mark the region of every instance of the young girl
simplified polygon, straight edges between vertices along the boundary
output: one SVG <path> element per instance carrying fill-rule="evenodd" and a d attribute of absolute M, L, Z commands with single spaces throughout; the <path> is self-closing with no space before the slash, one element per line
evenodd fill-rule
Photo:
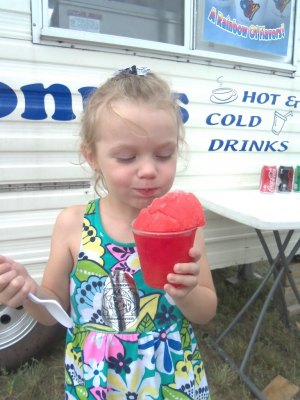
<path fill-rule="evenodd" d="M 29 301 L 27 297 L 30 291 L 40 298 L 55 298 L 68 310 L 71 306 L 71 314 L 74 324 L 67 332 L 65 362 L 66 382 L 65 399 L 129 400 L 160 399 L 205 400 L 210 398 L 203 364 L 192 328 L 188 320 L 195 323 L 205 324 L 215 315 L 217 300 L 206 254 L 202 229 L 198 230 L 194 245 L 190 252 L 193 262 L 176 264 L 163 290 L 154 289 L 146 285 L 143 279 L 130 225 L 141 208 L 148 206 L 153 199 L 163 195 L 170 190 L 175 176 L 178 151 L 184 139 L 182 122 L 179 107 L 167 84 L 147 69 L 131 67 L 111 78 L 90 97 L 83 116 L 81 151 L 95 173 L 96 183 L 107 191 L 107 196 L 90 202 L 87 206 L 74 206 L 62 211 L 58 217 L 54 228 L 50 254 L 41 287 L 30 277 L 23 266 L 5 257 L 0 257 L 0 302 L 12 307 L 23 305 L 29 313 L 41 323 L 50 325 L 56 322 L 44 308 Z"/>

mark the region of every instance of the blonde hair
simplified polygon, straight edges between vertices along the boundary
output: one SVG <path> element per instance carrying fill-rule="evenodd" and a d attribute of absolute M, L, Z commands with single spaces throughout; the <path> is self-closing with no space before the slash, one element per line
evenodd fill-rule
<path fill-rule="evenodd" d="M 142 101 L 161 109 L 168 109 L 175 114 L 177 122 L 178 152 L 185 145 L 185 133 L 180 108 L 177 101 L 177 97 L 172 93 L 168 83 L 153 73 L 148 73 L 144 75 L 131 74 L 128 69 L 119 73 L 115 76 L 109 79 L 101 86 L 91 94 L 86 104 L 82 119 L 81 130 L 81 148 L 95 157 L 95 144 L 98 139 L 95 134 L 95 127 L 102 109 L 110 109 L 113 102 L 122 100 L 131 101 L 135 103 Z M 95 171 L 95 191 L 100 183 L 105 190 L 105 183 L 100 172 Z"/>

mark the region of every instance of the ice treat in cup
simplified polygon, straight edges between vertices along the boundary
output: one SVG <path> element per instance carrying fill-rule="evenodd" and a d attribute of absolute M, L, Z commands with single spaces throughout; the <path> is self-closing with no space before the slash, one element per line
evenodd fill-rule
<path fill-rule="evenodd" d="M 133 223 L 133 232 L 143 275 L 145 281 L 150 287 L 162 289 L 167 282 L 167 275 L 174 272 L 174 264 L 192 261 L 189 252 L 193 245 L 197 228 L 205 225 L 205 218 L 202 206 L 198 199 L 191 193 L 180 191 L 174 191 L 154 200 L 147 208 L 142 209 Z"/>

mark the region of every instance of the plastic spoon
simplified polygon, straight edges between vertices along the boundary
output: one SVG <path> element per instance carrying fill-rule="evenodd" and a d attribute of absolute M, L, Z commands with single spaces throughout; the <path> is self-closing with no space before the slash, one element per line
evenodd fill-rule
<path fill-rule="evenodd" d="M 41 299 L 37 297 L 31 293 L 28 293 L 28 298 L 33 302 L 44 306 L 55 319 L 64 326 L 68 328 L 72 327 L 73 323 L 72 319 L 69 316 L 62 307 L 56 300 L 50 299 Z"/>

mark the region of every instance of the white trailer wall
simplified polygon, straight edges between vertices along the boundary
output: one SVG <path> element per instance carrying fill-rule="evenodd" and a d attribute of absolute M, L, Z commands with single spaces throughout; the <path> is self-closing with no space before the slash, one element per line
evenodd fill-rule
<path fill-rule="evenodd" d="M 207 66 L 130 54 L 68 48 L 55 45 L 32 44 L 32 18 L 29 0 L 7 2 L 0 0 L 0 81 L 16 94 L 17 106 L 0 119 L 0 252 L 24 262 L 39 280 L 49 251 L 51 231 L 56 216 L 61 209 L 71 204 L 86 202 L 94 193 L 86 185 L 90 175 L 88 169 L 81 166 L 78 154 L 78 136 L 83 99 L 77 89 L 98 86 L 120 66 L 145 65 L 168 80 L 176 92 L 184 93 L 188 100 L 180 105 L 190 114 L 186 124 L 186 136 L 189 147 L 188 161 L 181 159 L 174 187 L 195 192 L 223 188 L 258 189 L 261 165 L 300 165 L 300 59 L 298 51 L 298 67 L 295 78 L 284 77 L 220 67 Z M 213 269 L 255 261 L 264 256 L 254 230 L 207 212 L 206 239 L 209 259 Z M 47 88 L 56 83 L 68 88 L 72 94 L 72 108 L 75 118 L 67 121 L 53 120 L 55 105 L 52 95 L 46 95 L 45 100 L 46 119 L 38 121 L 24 118 L 26 103 L 24 87 L 39 83 Z M 221 86 L 230 88 L 235 99 L 226 105 L 214 100 L 213 90 Z M 276 111 L 284 116 L 291 111 L 278 135 L 271 132 Z M 5 100 L 3 92 L 0 101 L 0 109 L 4 114 Z M 274 216 L 281 211 L 274 209 Z M 270 208 L 273 200 L 270 194 Z"/>

